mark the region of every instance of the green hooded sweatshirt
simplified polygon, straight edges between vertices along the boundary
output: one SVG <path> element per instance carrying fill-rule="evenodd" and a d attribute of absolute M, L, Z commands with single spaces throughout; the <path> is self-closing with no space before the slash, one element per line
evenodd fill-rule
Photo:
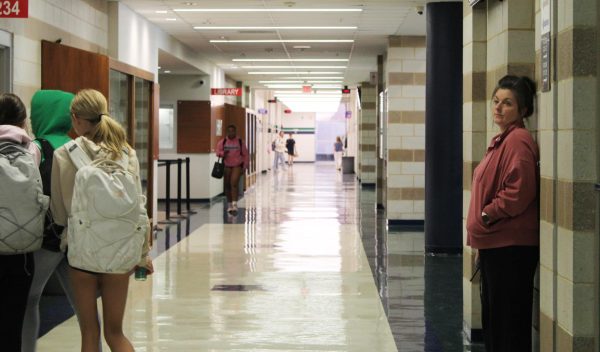
<path fill-rule="evenodd" d="M 33 95 L 31 103 L 31 120 L 33 132 L 37 139 L 44 139 L 48 140 L 55 150 L 72 139 L 67 135 L 71 128 L 71 121 L 70 106 L 75 94 L 58 90 L 39 90 Z M 39 142 L 35 141 L 39 148 L 40 146 Z"/>

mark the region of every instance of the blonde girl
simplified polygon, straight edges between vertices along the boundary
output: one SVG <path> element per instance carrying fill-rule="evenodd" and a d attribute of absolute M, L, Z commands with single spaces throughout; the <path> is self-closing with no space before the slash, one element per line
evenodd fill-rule
<path fill-rule="evenodd" d="M 95 352 L 99 351 L 100 331 L 96 300 L 97 292 L 100 292 L 102 303 L 102 317 L 105 339 L 112 352 L 133 352 L 134 348 L 123 332 L 122 324 L 126 301 L 130 274 L 99 273 L 82 270 L 71 266 L 69 270 L 75 298 L 75 305 L 78 315 L 82 339 L 81 352 Z M 138 177 L 139 193 L 142 185 L 139 181 L 139 162 L 134 151 L 127 142 L 125 132 L 121 125 L 109 116 L 106 98 L 98 91 L 91 89 L 83 89 L 75 95 L 70 107 L 72 125 L 76 133 L 81 137 L 77 138 L 77 143 L 93 160 L 100 155 L 116 160 L 121 159 L 124 150 L 128 150 L 129 170 Z M 52 191 L 51 207 L 55 222 L 66 227 L 70 214 L 76 168 L 64 146 L 55 151 L 53 163 L 51 192 Z M 143 255 L 138 266 L 147 267 L 149 274 L 153 271 L 151 261 L 147 255 L 148 247 L 146 239 L 144 246 Z M 67 230 L 64 230 L 62 248 L 68 248 Z"/>

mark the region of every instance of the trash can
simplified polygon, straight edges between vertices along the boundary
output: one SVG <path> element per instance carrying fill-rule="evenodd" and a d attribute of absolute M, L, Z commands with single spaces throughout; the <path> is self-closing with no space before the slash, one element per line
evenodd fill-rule
<path fill-rule="evenodd" d="M 343 174 L 353 174 L 354 172 L 354 156 L 343 156 L 342 159 L 342 170 Z"/>

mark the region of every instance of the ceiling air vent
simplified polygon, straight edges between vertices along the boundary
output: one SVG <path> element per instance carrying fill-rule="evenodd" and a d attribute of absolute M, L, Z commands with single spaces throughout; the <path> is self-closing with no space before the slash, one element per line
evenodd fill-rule
<path fill-rule="evenodd" d="M 272 34 L 277 32 L 273 30 L 240 30 L 242 31 L 238 31 L 238 33 L 245 34 Z"/>

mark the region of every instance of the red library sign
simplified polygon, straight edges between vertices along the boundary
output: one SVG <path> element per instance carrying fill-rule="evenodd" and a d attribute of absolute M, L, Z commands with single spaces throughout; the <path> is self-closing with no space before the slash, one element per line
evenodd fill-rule
<path fill-rule="evenodd" d="M 28 0 L 2 0 L 0 3 L 0 18 L 28 18 Z"/>
<path fill-rule="evenodd" d="M 218 95 L 237 96 L 242 96 L 242 88 L 211 88 L 211 95 Z"/>

